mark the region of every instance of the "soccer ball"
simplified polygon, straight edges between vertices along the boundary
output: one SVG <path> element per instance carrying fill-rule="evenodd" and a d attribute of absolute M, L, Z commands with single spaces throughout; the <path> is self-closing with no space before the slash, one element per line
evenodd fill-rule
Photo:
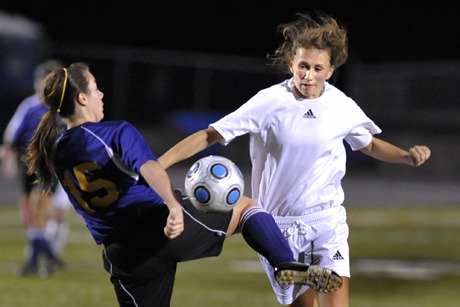
<path fill-rule="evenodd" d="M 236 204 L 243 194 L 244 190 L 244 180 L 241 170 L 230 160 L 221 156 L 212 155 L 200 159 L 193 164 L 186 174 L 185 179 L 185 191 L 194 207 L 203 212 L 226 212 L 231 210 Z"/>

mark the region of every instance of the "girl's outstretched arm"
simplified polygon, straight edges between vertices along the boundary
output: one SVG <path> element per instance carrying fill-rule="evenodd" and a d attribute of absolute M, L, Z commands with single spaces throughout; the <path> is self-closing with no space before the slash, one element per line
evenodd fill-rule
<path fill-rule="evenodd" d="M 361 149 L 361 152 L 374 158 L 382 161 L 392 163 L 407 164 L 414 167 L 417 167 L 423 164 L 430 157 L 431 153 L 430 149 L 424 145 L 416 145 L 410 148 L 409 151 L 404 150 L 394 145 L 380 139 L 373 137 L 373 138 L 369 145 Z"/>
<path fill-rule="evenodd" d="M 218 131 L 211 127 L 210 128 L 204 129 L 194 133 L 184 139 L 175 145 L 164 154 L 158 158 L 158 162 L 166 169 L 171 166 L 192 156 L 202 151 L 208 147 L 214 144 L 223 139 L 223 138 Z"/>

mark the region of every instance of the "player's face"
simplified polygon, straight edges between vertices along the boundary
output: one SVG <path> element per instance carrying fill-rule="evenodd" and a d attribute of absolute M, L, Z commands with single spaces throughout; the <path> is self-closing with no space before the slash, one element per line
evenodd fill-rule
<path fill-rule="evenodd" d="M 89 83 L 87 96 L 89 109 L 95 122 L 98 122 L 102 120 L 104 116 L 103 109 L 103 103 L 102 99 L 104 95 L 103 92 L 98 89 L 95 78 L 90 72 L 89 74 Z"/>
<path fill-rule="evenodd" d="M 330 63 L 330 57 L 327 51 L 313 48 L 305 49 L 307 48 L 297 48 L 294 58 L 289 61 L 290 70 L 293 75 L 296 91 L 297 89 L 298 94 L 307 99 L 313 99 L 319 97 L 322 93 L 322 91 L 325 81 L 331 77 L 334 70 Z"/>

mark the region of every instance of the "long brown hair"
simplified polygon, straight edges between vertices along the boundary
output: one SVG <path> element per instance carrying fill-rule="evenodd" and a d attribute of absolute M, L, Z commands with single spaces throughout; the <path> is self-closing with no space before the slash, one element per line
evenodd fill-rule
<path fill-rule="evenodd" d="M 33 137 L 28 146 L 25 161 L 28 167 L 28 174 L 37 174 L 37 180 L 42 186 L 45 192 L 49 192 L 51 189 L 55 180 L 54 169 L 54 159 L 56 148 L 56 141 L 62 129 L 60 124 L 61 118 L 67 118 L 75 113 L 75 104 L 78 93 L 88 93 L 88 77 L 89 67 L 84 63 L 75 63 L 66 68 L 58 69 L 52 72 L 46 77 L 43 91 L 40 96 L 44 103 L 48 107 L 49 111 L 45 113 L 35 131 Z"/>
<path fill-rule="evenodd" d="M 348 52 L 347 33 L 344 27 L 340 26 L 335 19 L 325 14 L 321 14 L 316 18 L 311 17 L 308 13 L 297 13 L 295 20 L 289 23 L 279 25 L 278 29 L 282 33 L 284 40 L 282 44 L 277 48 L 273 54 L 266 55 L 272 62 L 272 64 L 279 66 L 288 73 L 289 71 L 288 61 L 294 58 L 297 48 L 314 48 L 329 52 L 331 64 L 336 69 L 345 63 L 348 57 Z"/>

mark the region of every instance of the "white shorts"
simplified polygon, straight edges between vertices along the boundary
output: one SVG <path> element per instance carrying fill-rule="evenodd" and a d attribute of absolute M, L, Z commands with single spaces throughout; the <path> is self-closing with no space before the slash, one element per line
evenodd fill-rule
<path fill-rule="evenodd" d="M 68 210 L 68 209 L 72 208 L 72 205 L 68 197 L 68 196 L 62 187 L 60 183 L 58 183 L 56 187 L 56 189 L 53 194 L 53 203 L 56 208 Z"/>
<path fill-rule="evenodd" d="M 320 265 L 333 270 L 341 276 L 350 277 L 350 269 L 349 248 L 348 241 L 349 229 L 346 219 L 346 209 L 342 206 L 337 206 L 314 214 L 303 216 L 291 216 L 287 217 L 273 216 L 276 222 L 280 228 L 289 244 L 297 260 L 308 264 Z M 300 295 L 307 291 L 308 286 L 300 286 L 296 285 L 280 286 L 275 279 L 273 269 L 266 259 L 262 255 L 258 255 L 279 302 L 284 305 L 290 304 Z"/>

